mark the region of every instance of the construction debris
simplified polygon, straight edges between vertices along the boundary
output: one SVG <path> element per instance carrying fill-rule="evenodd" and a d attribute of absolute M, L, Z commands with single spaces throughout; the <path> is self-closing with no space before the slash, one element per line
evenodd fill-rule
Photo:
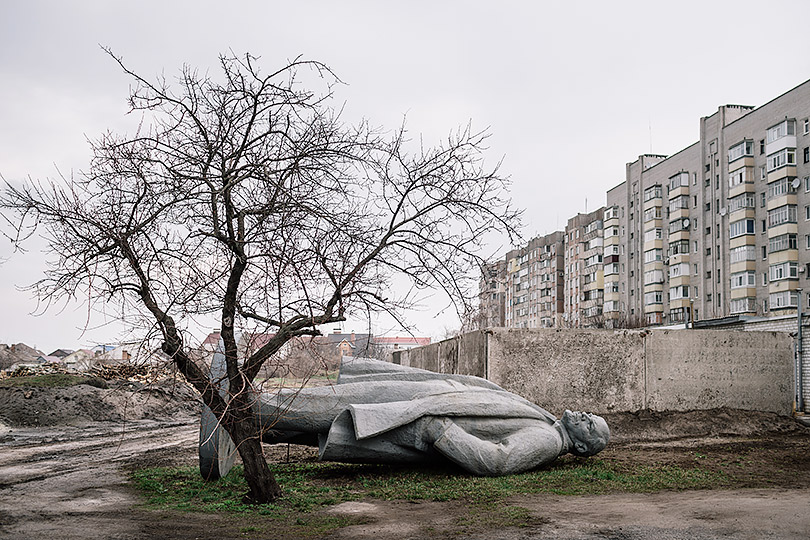
<path fill-rule="evenodd" d="M 169 366 L 156 366 L 124 364 L 109 365 L 101 364 L 83 372 L 72 370 L 59 363 L 46 363 L 33 365 L 24 365 L 10 371 L 0 371 L 0 379 L 16 377 L 25 377 L 52 374 L 77 374 L 93 376 L 109 381 L 113 380 L 135 382 L 145 384 L 151 383 L 159 380 L 175 378 L 177 372 Z"/>

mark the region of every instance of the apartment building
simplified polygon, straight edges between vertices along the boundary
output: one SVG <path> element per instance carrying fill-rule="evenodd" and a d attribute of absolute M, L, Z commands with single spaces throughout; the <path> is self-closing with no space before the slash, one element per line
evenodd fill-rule
<path fill-rule="evenodd" d="M 565 259 L 564 234 L 561 230 L 548 235 L 532 239 L 524 247 L 510 251 L 505 257 L 505 265 L 504 326 L 516 328 L 560 327 L 564 310 L 564 263 Z"/>
<path fill-rule="evenodd" d="M 736 105 L 722 105 L 715 114 L 700 119 L 700 141 L 671 156 L 643 155 L 627 165 L 625 182 L 608 191 L 605 215 L 606 245 L 611 254 L 606 266 L 605 318 L 609 326 L 623 326 L 632 321 L 648 325 L 676 323 L 735 315 L 782 315 L 795 311 L 800 291 L 806 286 L 810 258 L 810 80 L 758 108 Z"/>
<path fill-rule="evenodd" d="M 795 313 L 801 293 L 806 306 L 810 303 L 810 93 L 810 80 L 761 106 L 723 105 L 712 115 L 699 119 L 699 141 L 672 155 L 645 154 L 626 166 L 625 180 L 607 192 L 605 207 L 589 214 L 579 214 L 569 219 L 565 230 L 530 242 L 527 246 L 508 253 L 504 273 L 504 327 L 558 326 L 575 327 L 599 326 L 618 327 L 669 324 L 737 315 L 777 316 Z M 536 274 L 537 252 L 550 256 L 548 269 L 556 268 L 556 282 L 542 293 L 534 288 L 535 278 L 545 279 Z"/>
<path fill-rule="evenodd" d="M 570 328 L 602 326 L 602 308 L 604 287 L 603 272 L 603 225 L 604 207 L 589 213 L 576 215 L 568 220 L 564 237 L 564 300 L 563 325 Z"/>

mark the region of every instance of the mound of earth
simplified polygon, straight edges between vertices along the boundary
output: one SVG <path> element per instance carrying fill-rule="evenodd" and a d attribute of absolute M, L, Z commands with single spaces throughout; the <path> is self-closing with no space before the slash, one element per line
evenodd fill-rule
<path fill-rule="evenodd" d="M 54 426 L 62 425 L 81 426 L 97 422 L 115 422 L 146 419 L 161 419 L 199 414 L 200 402 L 194 391 L 186 384 L 177 380 L 167 379 L 147 385 L 128 381 L 108 382 L 108 389 L 85 384 L 63 387 L 0 387 L 0 422 L 10 427 Z"/>
<path fill-rule="evenodd" d="M 695 438 L 741 436 L 743 437 L 768 433 L 778 433 L 789 434 L 807 430 L 792 418 L 771 412 L 751 411 L 727 408 L 719 408 L 708 410 L 670 411 L 659 412 L 648 410 L 634 412 L 612 413 L 603 415 L 611 428 L 611 441 L 618 443 L 656 441 L 684 438 Z"/>

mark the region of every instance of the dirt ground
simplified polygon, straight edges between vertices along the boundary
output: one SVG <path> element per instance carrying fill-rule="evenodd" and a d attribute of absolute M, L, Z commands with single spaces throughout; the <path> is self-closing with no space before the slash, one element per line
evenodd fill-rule
<path fill-rule="evenodd" d="M 810 430 L 789 418 L 769 414 L 725 409 L 676 413 L 611 414 L 607 418 L 612 430 L 612 441 L 599 458 L 620 463 L 693 465 L 697 460 L 705 469 L 736 470 L 731 489 L 571 497 L 545 495 L 515 496 L 504 504 L 525 509 L 527 517 L 521 527 L 491 528 L 480 524 L 471 529 L 459 523 L 458 515 L 466 511 L 461 502 L 368 501 L 343 504 L 323 510 L 332 514 L 363 517 L 364 524 L 348 526 L 333 533 L 328 538 L 410 539 L 454 537 L 490 539 L 701 539 L 808 538 L 810 531 Z M 84 403 L 92 393 L 104 406 L 96 407 L 93 418 L 58 417 L 62 413 L 42 413 L 42 405 L 32 408 L 13 404 L 34 399 L 0 390 L 0 538 L 127 539 L 166 538 L 274 538 L 272 527 L 259 531 L 245 528 L 241 517 L 146 510 L 139 506 L 138 496 L 127 483 L 125 470 L 132 467 L 195 463 L 197 432 L 193 394 L 169 407 L 166 393 L 154 393 L 144 402 L 142 393 L 119 387 L 97 393 L 89 386 L 69 395 L 40 389 L 37 403 Z M 312 450 L 293 446 L 292 460 L 313 459 Z M 286 447 L 266 447 L 271 460 L 286 460 Z M 137 412 L 138 419 L 123 420 L 123 411 Z M 25 409 L 40 411 L 32 417 L 18 412 Z"/>

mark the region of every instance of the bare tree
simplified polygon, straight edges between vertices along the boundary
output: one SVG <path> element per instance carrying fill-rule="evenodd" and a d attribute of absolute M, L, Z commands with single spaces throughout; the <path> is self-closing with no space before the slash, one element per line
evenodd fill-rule
<path fill-rule="evenodd" d="M 256 397 L 252 382 L 265 361 L 293 337 L 319 334 L 316 326 L 343 320 L 350 314 L 383 310 L 397 314 L 405 299 L 392 296 L 392 276 L 406 275 L 416 288 L 442 288 L 462 312 L 475 297 L 473 271 L 479 268 L 477 253 L 484 235 L 494 230 L 514 234 L 519 218 L 505 197 L 506 180 L 494 169 L 485 169 L 481 155 L 488 134 L 461 128 L 434 148 L 412 143 L 404 127 L 390 134 L 344 123 L 330 103 L 332 85 L 339 82 L 325 64 L 297 59 L 270 73 L 262 73 L 254 56 L 221 56 L 218 77 L 184 67 L 175 81 L 144 79 L 107 51 L 133 81 L 129 99 L 130 109 L 144 117 L 135 136 L 107 133 L 92 142 L 93 158 L 87 171 L 77 177 L 7 185 L 0 200 L 12 240 L 18 244 L 34 234 L 46 237 L 52 258 L 43 278 L 32 287 L 46 303 L 73 297 L 103 303 L 118 301 L 127 314 L 144 315 L 166 353 L 230 434 L 243 460 L 250 500 L 267 503 L 282 494 L 265 460 L 251 409 Z M 223 398 L 210 383 L 207 370 L 190 357 L 189 329 L 197 315 L 218 316 L 227 366 L 228 394 Z M 238 357 L 236 332 L 242 327 L 275 336 L 245 358 Z M 320 92 L 307 89 L 298 81 L 302 75 L 324 86 Z"/>

